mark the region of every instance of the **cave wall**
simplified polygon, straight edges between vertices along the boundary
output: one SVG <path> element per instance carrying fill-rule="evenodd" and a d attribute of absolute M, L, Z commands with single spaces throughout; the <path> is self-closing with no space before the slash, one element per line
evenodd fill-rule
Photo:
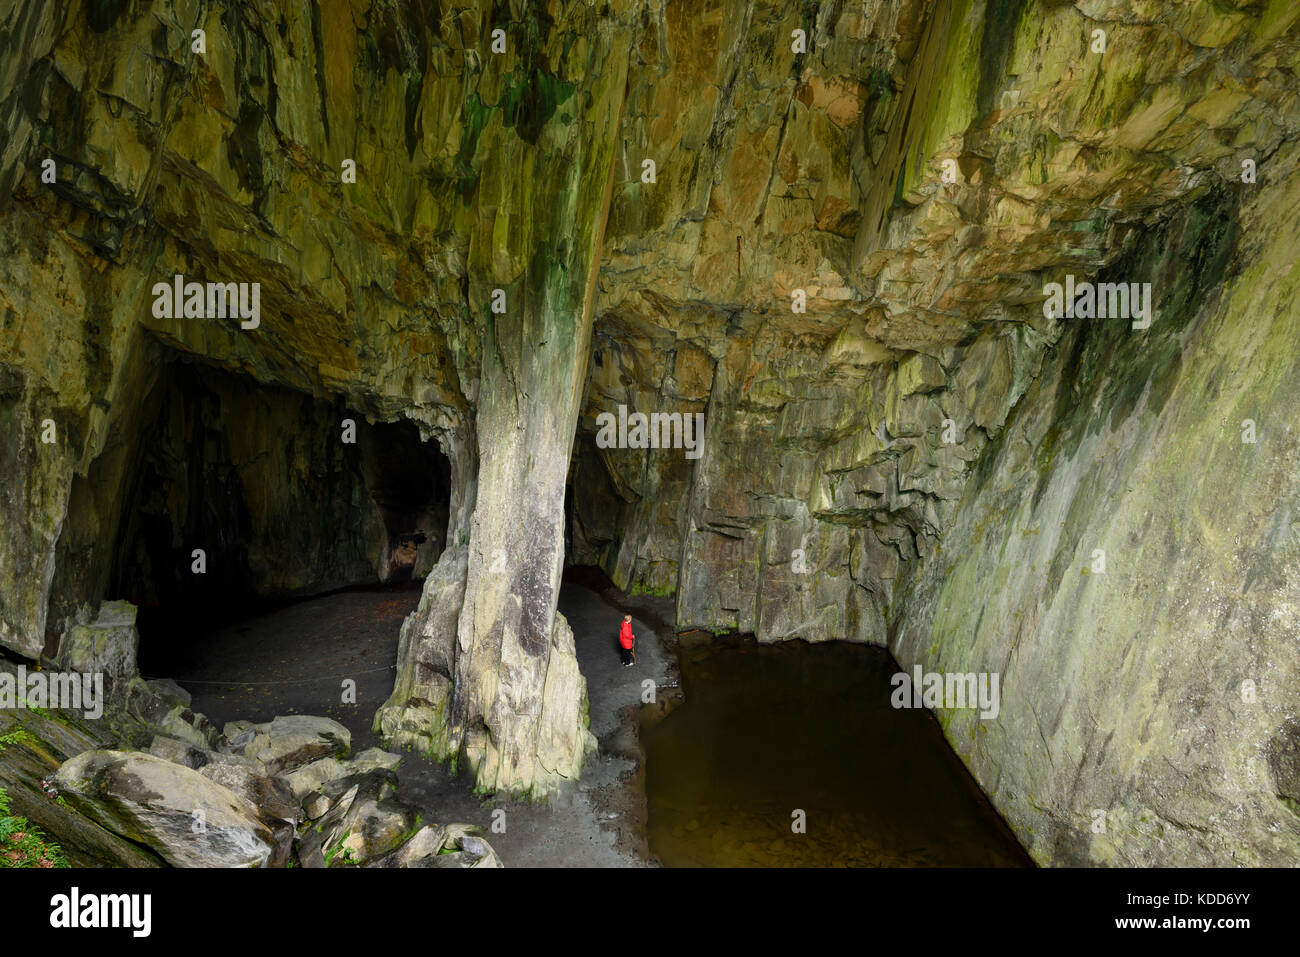
<path fill-rule="evenodd" d="M 409 421 L 369 423 L 354 418 L 361 455 L 360 465 L 366 492 L 378 508 L 385 534 L 376 565 L 380 579 L 390 581 L 423 579 L 437 562 L 445 546 L 450 514 L 451 464 L 435 440 L 422 440 L 419 428 Z"/>
<path fill-rule="evenodd" d="M 605 312 L 596 325 L 652 366 L 616 376 L 593 364 L 576 468 L 589 468 L 595 414 L 666 382 L 658 407 L 672 406 L 675 358 L 689 345 L 711 359 L 708 444 L 693 472 L 684 521 L 671 457 L 649 452 L 629 469 L 602 455 L 605 476 L 573 482 L 591 490 L 583 526 L 600 530 L 591 554 L 623 588 L 657 590 L 676 563 L 677 626 L 750 630 L 761 640 L 850 638 L 889 645 L 903 665 L 950 672 L 1002 670 L 1007 682 L 999 721 L 939 709 L 948 737 L 1040 863 L 1282 863 L 1296 860 L 1294 670 L 1291 581 L 1289 400 L 1277 393 L 1295 365 L 1286 330 L 1296 317 L 1286 264 L 1300 218 L 1289 194 L 1300 107 L 1295 80 L 1297 11 L 1280 5 L 1228 11 L 1189 3 L 1129 16 L 1091 4 L 932 4 L 908 31 L 917 4 L 874 8 L 897 21 L 887 79 L 868 84 L 858 128 L 848 134 L 861 219 L 849 256 L 823 235 L 822 276 L 852 287 L 843 300 L 817 294 L 803 317 L 730 291 L 718 300 L 693 285 L 705 248 L 721 263 L 732 233 L 709 230 L 716 190 L 700 225 L 687 202 L 670 211 L 659 242 L 695 251 L 694 272 L 671 268 L 672 256 L 611 256 L 604 281 L 614 288 L 620 267 L 655 279 Z M 1113 324 L 1102 334 L 1043 318 L 1042 285 L 1069 274 L 1155 281 L 1157 331 L 1140 336 Z M 736 270 L 756 282 L 781 273 L 763 255 L 812 234 L 825 180 L 796 159 L 834 150 L 807 131 L 773 153 L 771 207 L 803 214 L 758 237 L 757 268 Z M 1267 454 L 1238 440 L 1244 418 L 1280 424 Z M 1125 564 L 1090 579 L 1091 541 Z M 936 168 L 946 156 L 958 160 L 959 183 L 942 185 Z M 787 115 L 796 119 L 816 83 L 805 75 Z M 1257 703 L 1245 704 L 1241 682 L 1269 675 Z M 1092 29 L 1108 31 L 1107 58 L 1088 55 Z M 743 57 L 758 35 L 717 49 L 718 58 Z M 1123 440 L 1082 439 L 1101 420 Z M 1241 182 L 1244 158 L 1259 168 L 1258 182 Z M 1148 381 L 1163 404 L 1135 401 Z M 1221 396 L 1225 364 L 1233 370 L 1232 398 Z M 1065 456 L 1053 452 L 1066 434 L 1079 444 Z M 746 88 L 733 105 L 757 112 Z M 1095 812 L 1105 811 L 1108 830 L 1094 834 Z M 616 527 L 600 515 L 617 500 Z M 836 38 L 858 12 L 843 11 Z"/>
<path fill-rule="evenodd" d="M 323 400 L 339 397 L 365 417 L 416 420 L 427 438 L 463 430 L 466 404 L 454 365 L 472 345 L 450 346 L 464 317 L 458 310 L 445 326 L 414 302 L 427 283 L 446 282 L 459 293 L 455 248 L 443 246 L 424 269 L 433 224 L 418 225 L 421 179 L 409 174 L 414 145 L 388 134 L 394 116 L 383 105 L 418 85 L 401 71 L 429 52 L 393 42 L 404 25 L 383 18 L 414 16 L 414 10 L 377 11 L 373 30 L 359 30 L 343 5 L 326 6 L 315 23 L 306 8 L 263 15 L 246 6 L 52 3 L 15 7 L 0 53 L 20 95 L 7 96 L 0 165 L 4 219 L 0 298 L 6 413 L 14 418 L 5 450 L 8 487 L 0 550 L 4 567 L 26 569 L 0 600 L 0 643 L 34 658 L 45 644 L 58 541 L 66 528 L 67 581 L 76 581 L 78 567 L 99 579 L 111 562 L 83 546 L 111 551 L 124 492 L 119 480 L 152 419 L 142 407 L 166 351 L 195 355 L 265 386 L 283 386 Z M 153 309 L 152 284 L 180 273 L 188 279 L 261 283 L 262 323 L 249 331 L 230 321 L 160 317 Z M 344 46 L 374 81 L 356 87 L 351 71 L 324 75 L 323 33 Z M 357 160 L 363 172 L 345 200 L 339 174 L 344 154 Z M 89 483 L 81 516 L 79 529 L 67 523 L 71 490 Z M 189 39 L 195 27 L 207 31 L 207 53 L 194 55 Z M 41 182 L 41 161 L 55 161 L 56 182 Z M 54 442 L 40 442 L 45 419 L 56 423 Z"/>
<path fill-rule="evenodd" d="M 0 552 L 41 571 L 6 607 L 3 642 L 31 656 L 43 645 L 50 584 L 71 474 L 87 475 L 148 381 L 136 375 L 155 342 L 269 384 L 343 401 L 368 418 L 413 420 L 452 456 L 451 544 L 446 568 L 465 569 L 466 624 L 449 663 L 457 687 L 453 750 L 483 767 L 484 782 L 525 790 L 572 776 L 588 749 L 583 685 L 562 620 L 555 617 L 564 478 L 595 308 L 594 264 L 599 260 L 625 70 L 628 9 L 486 9 L 474 4 L 409 3 L 355 11 L 343 3 L 267 11 L 241 4 L 101 5 L 69 2 L 16 14 L 2 53 L 25 95 L 7 99 L 3 167 L 6 261 L 3 267 L 6 395 L 23 395 L 17 471 L 26 481 Z M 152 284 L 178 274 L 197 281 L 258 282 L 262 320 L 251 330 L 231 321 L 168 318 L 152 310 Z M 36 451 L 31 438 L 46 406 L 70 421 L 57 446 Z M 512 310 L 489 322 L 488 299 L 496 287 L 508 291 Z M 510 44 L 501 56 L 486 50 L 494 21 L 508 28 Z M 418 724 L 426 714 L 405 698 L 394 705 Z M 41 182 L 41 161 L 56 163 L 56 182 Z M 190 42 L 195 28 L 206 32 L 202 52 Z M 502 553 L 509 572 L 491 570 Z M 533 519 L 512 512 L 523 502 Z"/>
<path fill-rule="evenodd" d="M 623 186 L 612 205 L 596 340 L 635 359 L 590 368 L 580 444 L 594 439 L 596 415 L 618 407 L 686 408 L 709 390 L 706 452 L 682 481 L 680 456 L 661 452 L 602 454 L 605 476 L 575 479 L 575 509 L 582 524 L 600 528 L 612 486 L 620 500 L 618 529 L 586 553 L 627 590 L 676 591 L 678 626 L 753 631 L 760 640 L 841 638 L 885 643 L 898 570 L 943 537 L 973 467 L 1032 381 L 1065 327 L 1042 315 L 1042 286 L 1065 272 L 1094 277 L 1142 233 L 1212 180 L 1239 181 L 1243 157 L 1265 167 L 1279 144 L 1297 136 L 1293 9 L 1223 11 L 1201 3 L 1135 11 L 1092 4 L 967 3 L 892 3 L 777 9 L 750 3 L 707 7 L 689 37 L 671 7 L 639 48 L 650 76 L 633 71 L 628 97 L 645 151 L 667 144 L 658 185 Z M 786 41 L 793 27 L 807 27 L 814 54 L 800 59 Z M 790 311 L 793 288 L 807 292 L 807 312 Z M 1096 28 L 1107 32 L 1107 53 L 1090 50 Z M 942 181 L 943 161 L 956 161 L 957 182 Z M 706 96 L 671 95 L 703 82 Z M 944 420 L 951 420 L 957 440 L 945 441 Z"/>
<path fill-rule="evenodd" d="M 1001 713 L 995 721 L 972 719 L 973 711 L 939 711 L 946 734 L 1035 858 L 1047 864 L 1292 865 L 1300 852 L 1294 769 L 1282 756 L 1294 753 L 1299 690 L 1295 641 L 1300 557 L 1294 514 L 1300 491 L 1295 384 L 1300 367 L 1295 231 L 1276 228 L 1279 220 L 1300 221 L 1299 150 L 1294 143 L 1278 154 L 1267 192 L 1222 183 L 1160 224 L 1115 265 L 1113 276 L 1145 276 L 1165 290 L 1159 320 L 1142 333 L 1122 321 L 1077 320 L 971 478 L 948 533 L 902 587 L 900 620 L 890 647 L 906 668 L 1001 673 Z M 1246 419 L 1256 424 L 1255 442 L 1243 441 Z"/>

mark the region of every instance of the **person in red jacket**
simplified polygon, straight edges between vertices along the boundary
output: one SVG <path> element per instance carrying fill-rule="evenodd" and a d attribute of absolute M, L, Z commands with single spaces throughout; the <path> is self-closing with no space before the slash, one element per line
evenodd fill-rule
<path fill-rule="evenodd" d="M 628 668 L 635 663 L 635 654 L 634 649 L 635 639 L 633 634 L 630 615 L 625 615 L 620 628 L 619 640 L 623 665 Z"/>

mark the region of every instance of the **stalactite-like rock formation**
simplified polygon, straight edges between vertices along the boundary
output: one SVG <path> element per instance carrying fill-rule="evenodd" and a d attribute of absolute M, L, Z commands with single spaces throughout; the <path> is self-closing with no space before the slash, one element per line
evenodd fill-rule
<path fill-rule="evenodd" d="M 562 780 L 576 778 L 594 740 L 586 729 L 586 685 L 578 670 L 571 630 L 556 608 L 563 557 L 564 491 L 593 322 L 596 278 L 614 171 L 613 160 L 626 77 L 626 37 L 603 23 L 578 20 L 538 44 L 524 62 L 517 116 L 502 111 L 485 126 L 478 150 L 518 156 L 516 166 L 487 164 L 478 181 L 479 218 L 469 247 L 470 309 L 485 317 L 475 419 L 477 475 L 468 527 L 449 549 L 411 628 L 403 654 L 404 675 L 378 723 L 400 743 L 431 742 L 439 756 L 465 755 L 481 786 L 544 795 Z M 548 56 L 560 60 L 562 80 L 542 70 Z M 503 312 L 492 311 L 493 291 L 503 292 Z M 432 687 L 417 676 L 422 667 L 435 671 Z M 454 621 L 445 608 L 450 597 L 461 609 Z M 403 722 L 406 708 L 414 708 L 415 722 Z"/>

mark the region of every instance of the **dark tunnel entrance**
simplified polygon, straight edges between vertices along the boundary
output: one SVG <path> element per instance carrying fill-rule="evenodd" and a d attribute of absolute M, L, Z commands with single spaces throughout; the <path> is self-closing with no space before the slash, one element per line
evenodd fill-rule
<path fill-rule="evenodd" d="M 434 441 L 421 441 L 417 427 L 412 423 L 405 422 L 383 423 L 370 427 L 365 447 L 370 463 L 369 490 L 383 517 L 389 559 L 383 573 L 384 580 L 390 583 L 422 578 L 441 553 L 448 525 L 451 475 L 449 461 Z"/>
<path fill-rule="evenodd" d="M 132 442 L 127 467 L 118 469 L 120 516 L 103 580 L 103 598 L 128 600 L 138 607 L 141 672 L 149 676 L 182 673 L 194 644 L 223 624 L 267 612 L 301 598 L 357 587 L 379 587 L 422 579 L 439 557 L 445 540 L 450 493 L 450 464 L 435 440 L 422 441 L 417 425 L 408 421 L 372 424 L 338 398 L 323 399 L 178 358 L 161 371 L 142 409 L 143 426 Z M 92 467 L 88 485 L 114 480 Z M 90 489 L 82 497 L 103 500 L 103 492 Z"/>

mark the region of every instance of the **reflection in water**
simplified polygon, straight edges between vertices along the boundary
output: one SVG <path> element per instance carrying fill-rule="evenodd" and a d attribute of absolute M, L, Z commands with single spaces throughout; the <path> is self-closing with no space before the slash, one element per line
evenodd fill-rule
<path fill-rule="evenodd" d="M 752 641 L 729 639 L 680 650 L 684 702 L 663 718 L 645 718 L 640 734 L 645 749 L 650 848 L 666 866 L 1023 866 L 1032 864 L 951 750 L 929 711 L 891 708 L 889 676 L 900 670 L 886 650 L 847 643 L 758 645 Z M 806 811 L 807 833 L 792 833 L 792 811 Z"/>

